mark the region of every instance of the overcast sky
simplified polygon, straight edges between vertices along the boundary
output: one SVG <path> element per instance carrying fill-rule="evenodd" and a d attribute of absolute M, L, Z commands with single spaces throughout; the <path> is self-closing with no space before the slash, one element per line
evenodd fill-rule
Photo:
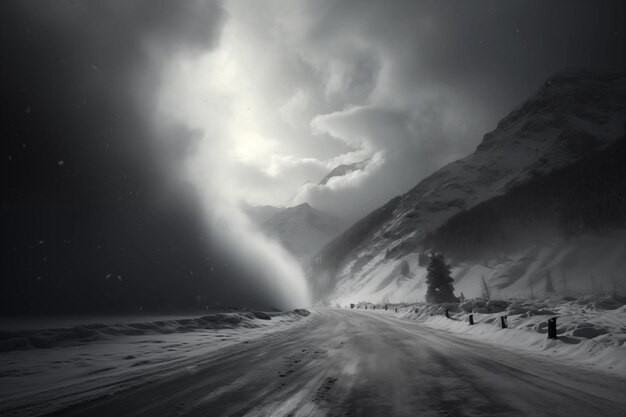
<path fill-rule="evenodd" d="M 283 288 L 283 294 L 264 300 L 307 299 L 300 269 L 283 251 L 259 235 L 237 208 L 243 203 L 285 206 L 306 202 L 351 222 L 413 186 L 442 165 L 473 151 L 485 133 L 494 128 L 498 120 L 537 89 L 547 77 L 566 67 L 597 69 L 625 68 L 625 1 L 611 1 L 263 1 L 29 0 L 1 2 L 3 119 L 2 126 L 2 221 L 16 230 L 27 224 L 34 239 L 44 231 L 59 238 L 67 226 L 56 214 L 60 208 L 77 233 L 89 234 L 86 227 L 76 226 L 76 216 L 112 234 L 109 245 L 119 248 L 127 239 L 136 239 L 135 246 L 157 251 L 170 244 L 191 245 L 185 238 L 202 227 L 208 239 L 186 250 L 222 279 L 240 282 L 252 296 L 260 296 L 259 288 Z M 4 239 L 3 256 L 13 274 L 38 279 L 28 258 L 17 268 L 15 237 Z M 365 170 L 316 185 L 334 166 L 368 160 Z M 95 244 L 82 247 L 81 259 L 102 259 Z M 177 234 L 156 239 L 151 233 L 164 225 Z M 137 275 L 148 274 L 136 256 L 131 262 Z M 110 252 L 108 257 L 118 270 L 126 265 Z M 218 283 L 206 290 L 214 293 L 224 286 Z M 159 275 L 164 267 L 156 265 L 150 274 Z M 176 265 L 194 263 L 181 257 Z M 114 268 L 103 264 L 101 274 Z M 34 242 L 23 240 L 25 249 Z"/>
<path fill-rule="evenodd" d="M 621 2 L 443 1 L 236 1 L 224 3 L 225 19 L 215 47 L 206 53 L 182 58 L 166 72 L 160 93 L 160 111 L 187 126 L 202 130 L 200 152 L 195 162 L 210 167 L 203 175 L 215 178 L 219 188 L 253 204 L 290 205 L 306 201 L 337 216 L 354 220 L 407 189 L 444 164 L 472 152 L 485 134 L 516 105 L 538 89 L 546 78 L 567 67 L 607 68 L 624 66 L 624 7 Z M 317 184 L 336 164 L 372 160 L 365 170 L 321 186 Z"/>

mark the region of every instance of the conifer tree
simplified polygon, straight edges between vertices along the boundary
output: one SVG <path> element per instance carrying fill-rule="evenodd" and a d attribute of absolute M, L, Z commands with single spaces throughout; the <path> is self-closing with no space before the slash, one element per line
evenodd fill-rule
<path fill-rule="evenodd" d="M 482 287 L 482 297 L 485 299 L 490 300 L 490 291 L 488 286 L 485 280 L 484 275 L 481 275 Z"/>
<path fill-rule="evenodd" d="M 428 273 L 426 279 L 428 287 L 426 297 L 426 301 L 430 303 L 435 303 L 458 302 L 458 298 L 454 296 L 454 288 L 452 284 L 454 280 L 450 275 L 450 267 L 447 263 L 443 254 L 441 253 L 432 253 L 430 257 L 430 261 L 427 269 Z"/>

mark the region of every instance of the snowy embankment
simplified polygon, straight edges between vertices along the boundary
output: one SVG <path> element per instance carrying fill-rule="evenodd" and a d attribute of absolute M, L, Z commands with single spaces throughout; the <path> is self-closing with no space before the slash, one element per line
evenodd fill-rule
<path fill-rule="evenodd" d="M 558 299 L 514 301 L 495 300 L 489 301 L 478 299 L 457 303 L 434 305 L 421 304 L 409 305 L 388 305 L 388 311 L 376 309 L 381 312 L 412 320 L 417 320 L 430 327 L 454 333 L 462 337 L 476 339 L 508 348 L 535 352 L 580 365 L 585 365 L 626 378 L 626 297 L 590 296 L 581 298 L 565 297 Z M 547 339 L 548 318 L 557 317 L 557 339 Z M 501 328 L 501 316 L 507 316 L 508 329 Z M 469 324 L 469 314 L 473 315 L 474 325 Z M 444 315 L 447 308 L 449 319 Z"/>
<path fill-rule="evenodd" d="M 161 334 L 184 333 L 199 330 L 245 328 L 257 328 L 263 325 L 257 320 L 270 320 L 274 319 L 274 323 L 291 319 L 295 316 L 301 316 L 308 315 L 306 310 L 295 310 L 290 312 L 270 313 L 251 311 L 253 312 L 218 313 L 210 314 L 199 317 L 170 317 L 144 318 L 140 322 L 130 319 L 116 318 L 120 321 L 104 323 L 85 322 L 78 318 L 71 327 L 51 328 L 41 328 L 41 324 L 23 320 L 4 325 L 0 332 L 0 352 L 36 348 L 47 348 L 68 346 L 109 340 L 123 336 L 135 336 Z"/>
<path fill-rule="evenodd" d="M 135 318 L 100 319 L 98 324 L 80 319 L 65 321 L 67 327 L 57 328 L 59 322 L 26 320 L 3 323 L 0 333 L 0 415 L 14 415 L 11 410 L 28 406 L 28 415 L 37 415 L 37 409 L 50 411 L 51 406 L 60 407 L 131 387 L 182 369 L 192 372 L 199 362 L 215 351 L 239 343 L 246 343 L 268 334 L 285 329 L 304 320 L 310 313 L 307 309 L 276 313 L 248 312 L 214 313 L 199 317 L 144 317 L 140 322 Z"/>

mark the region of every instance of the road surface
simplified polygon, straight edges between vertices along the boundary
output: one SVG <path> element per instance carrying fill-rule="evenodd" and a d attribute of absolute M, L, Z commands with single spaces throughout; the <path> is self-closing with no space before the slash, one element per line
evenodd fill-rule
<path fill-rule="evenodd" d="M 396 319 L 381 312 L 319 309 L 303 323 L 283 332 L 228 348 L 179 372 L 135 388 L 63 410 L 54 415 L 65 416 L 396 416 L 626 416 L 626 382 L 609 376 L 550 362 L 547 358 L 509 351 L 432 330 L 412 322 Z"/>

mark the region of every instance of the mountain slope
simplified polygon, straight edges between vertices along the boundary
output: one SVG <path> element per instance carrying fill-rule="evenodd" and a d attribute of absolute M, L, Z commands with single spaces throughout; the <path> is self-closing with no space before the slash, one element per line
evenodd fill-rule
<path fill-rule="evenodd" d="M 268 236 L 277 240 L 281 245 L 298 259 L 305 263 L 327 243 L 341 232 L 342 228 L 339 220 L 320 210 L 313 208 L 307 202 L 297 206 L 288 208 L 274 215 L 262 225 L 261 230 Z"/>
<path fill-rule="evenodd" d="M 242 210 L 255 225 L 261 225 L 277 214 L 284 210 L 284 208 L 277 207 L 268 205 L 259 206 L 255 206 L 247 204 L 242 204 Z"/>
<path fill-rule="evenodd" d="M 605 229 L 626 228 L 626 141 L 624 136 L 616 143 L 601 151 L 594 152 L 573 164 L 557 169 L 546 175 L 529 181 L 500 196 L 488 200 L 453 216 L 426 238 L 425 247 L 444 252 L 455 260 L 460 261 L 496 255 L 504 250 L 508 251 L 522 249 L 526 242 L 537 242 L 543 236 L 550 237 L 556 234 L 565 237 L 587 232 L 600 233 Z"/>
<path fill-rule="evenodd" d="M 502 120 L 494 131 L 486 134 L 474 153 L 442 168 L 393 202 L 392 213 L 365 233 L 355 233 L 352 227 L 323 249 L 312 263 L 309 273 L 316 286 L 318 296 L 328 296 L 334 300 L 349 301 L 347 297 L 361 297 L 370 301 L 380 301 L 386 298 L 397 300 L 421 298 L 425 290 L 419 258 L 425 237 L 452 216 L 496 196 L 504 194 L 529 180 L 543 176 L 556 169 L 572 164 L 593 150 L 601 150 L 612 144 L 623 134 L 626 111 L 626 72 L 595 74 L 584 72 L 564 72 L 549 79 L 536 94 Z M 410 264 L 412 276 L 399 273 L 403 260 Z"/>

